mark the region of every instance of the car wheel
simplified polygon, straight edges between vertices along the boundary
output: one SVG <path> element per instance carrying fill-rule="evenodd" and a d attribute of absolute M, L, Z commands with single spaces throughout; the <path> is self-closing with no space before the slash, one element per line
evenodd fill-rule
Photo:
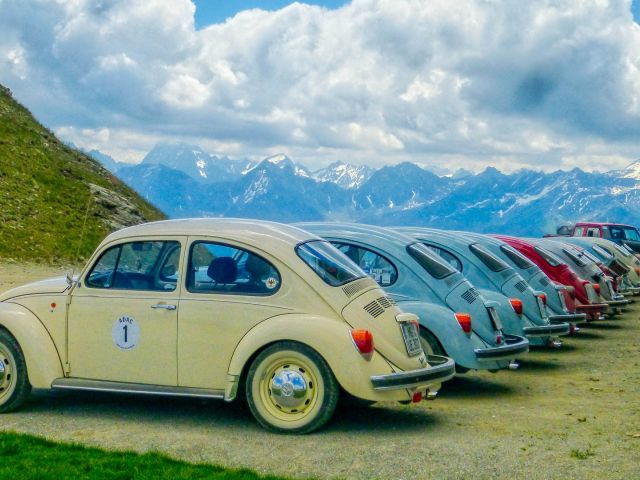
<path fill-rule="evenodd" d="M 284 433 L 309 433 L 323 426 L 331 417 L 335 410 L 339 394 L 339 387 L 332 372 L 323 358 L 311 348 L 295 342 L 281 342 L 267 348 L 258 355 L 253 362 L 247 375 L 246 388 L 247 403 L 253 415 L 262 426 L 269 430 Z"/>
<path fill-rule="evenodd" d="M 9 412 L 18 408 L 28 397 L 31 390 L 31 386 L 28 379 L 26 364 L 21 350 L 17 342 L 14 337 L 4 330 L 0 330 L 0 413 Z"/>

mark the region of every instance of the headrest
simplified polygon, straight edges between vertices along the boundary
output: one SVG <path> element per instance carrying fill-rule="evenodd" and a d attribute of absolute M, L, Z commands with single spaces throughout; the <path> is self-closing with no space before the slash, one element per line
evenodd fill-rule
<path fill-rule="evenodd" d="M 217 257 L 210 264 L 207 271 L 208 276 L 217 283 L 227 284 L 235 282 L 238 271 L 236 263 L 234 259 L 230 257 Z"/>
<path fill-rule="evenodd" d="M 247 272 L 255 278 L 261 278 L 267 275 L 271 272 L 271 268 L 270 264 L 259 257 L 255 255 L 249 255 L 246 264 L 246 268 Z"/>

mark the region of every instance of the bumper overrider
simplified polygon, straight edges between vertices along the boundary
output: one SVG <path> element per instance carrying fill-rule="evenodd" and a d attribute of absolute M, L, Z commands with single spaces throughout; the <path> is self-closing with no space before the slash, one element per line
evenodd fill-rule
<path fill-rule="evenodd" d="M 525 353 L 529 351 L 529 341 L 523 337 L 514 335 L 504 334 L 504 344 L 496 347 L 476 349 L 474 351 L 478 360 L 482 360 L 489 361 L 505 359 L 512 359 L 517 355 Z"/>
<path fill-rule="evenodd" d="M 549 316 L 549 321 L 553 324 L 565 323 L 566 322 L 573 324 L 585 323 L 587 320 L 587 315 L 584 313 L 575 313 L 573 314 L 569 314 L 555 315 Z"/>
<path fill-rule="evenodd" d="M 448 357 L 432 355 L 428 355 L 427 360 L 430 366 L 425 368 L 389 374 L 372 376 L 370 378 L 374 390 L 379 391 L 405 389 L 419 387 L 424 387 L 446 381 L 452 378 L 455 374 L 455 365 L 454 360 Z"/>
<path fill-rule="evenodd" d="M 569 335 L 571 327 L 569 323 L 564 322 L 560 323 L 545 325 L 539 325 L 527 327 L 523 328 L 525 336 L 529 338 L 542 337 L 546 337 L 562 335 Z"/>

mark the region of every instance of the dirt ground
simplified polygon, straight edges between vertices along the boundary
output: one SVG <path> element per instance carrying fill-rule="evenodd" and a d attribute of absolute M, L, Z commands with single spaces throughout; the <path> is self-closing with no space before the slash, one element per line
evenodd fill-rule
<path fill-rule="evenodd" d="M 33 434 L 56 440 L 123 450 L 158 451 L 187 461 L 212 463 L 295 477 L 341 478 L 514 478 L 543 479 L 640 478 L 640 300 L 621 317 L 588 325 L 557 350 L 537 349 L 521 359 L 521 369 L 497 373 L 471 372 L 447 383 L 437 400 L 413 405 L 380 404 L 367 408 L 341 407 L 327 427 L 316 434 L 300 437 L 276 435 L 263 431 L 242 406 L 223 402 L 140 397 L 120 395 L 39 392 L 18 412 L 0 416 L 0 429 Z M 0 291 L 34 279 L 64 273 L 64 269 L 0 263 Z"/>

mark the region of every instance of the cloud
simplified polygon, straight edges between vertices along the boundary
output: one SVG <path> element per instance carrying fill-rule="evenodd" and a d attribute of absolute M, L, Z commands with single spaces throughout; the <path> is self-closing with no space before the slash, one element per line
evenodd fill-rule
<path fill-rule="evenodd" d="M 356 0 L 334 11 L 297 2 L 279 11 L 247 10 L 224 22 L 197 31 L 194 26 L 194 6 L 189 0 L 88 1 L 0 0 L 0 78 L 44 123 L 60 132 L 75 132 L 75 141 L 89 140 L 93 148 L 120 153 L 129 160 L 141 154 L 151 139 L 198 141 L 221 148 L 217 153 L 259 157 L 279 148 L 314 167 L 338 159 L 379 165 L 407 160 L 428 164 L 481 169 L 490 164 L 506 167 L 614 169 L 639 156 L 637 142 L 640 125 L 640 26 L 633 21 L 629 0 L 543 0 L 536 2 L 469 0 Z M 81 132 L 130 132 L 105 137 Z"/>

